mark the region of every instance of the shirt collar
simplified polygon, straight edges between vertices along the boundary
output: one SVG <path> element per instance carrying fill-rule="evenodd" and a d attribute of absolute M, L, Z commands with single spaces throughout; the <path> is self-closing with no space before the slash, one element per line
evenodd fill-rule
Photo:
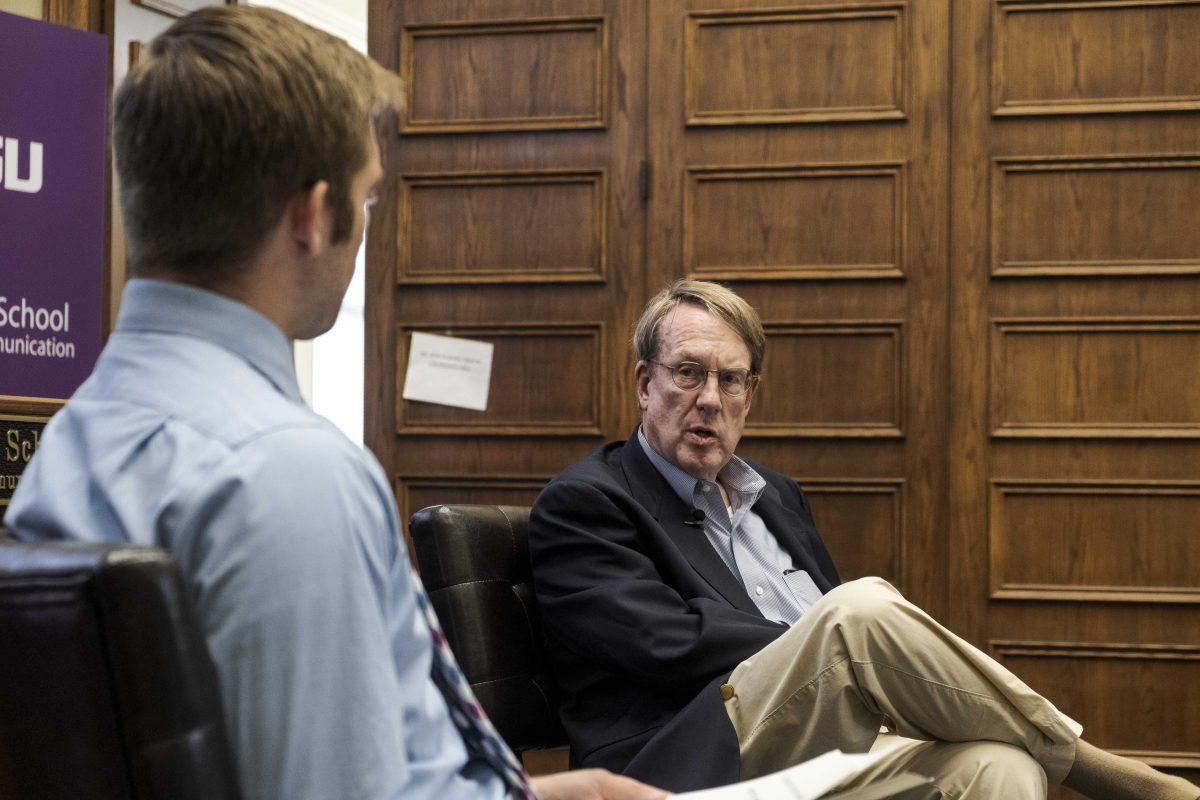
<path fill-rule="evenodd" d="M 239 356 L 265 377 L 284 395 L 295 402 L 303 402 L 296 376 L 291 344 L 280 330 L 263 315 L 246 305 L 214 292 L 173 281 L 134 279 L 126 284 L 114 332 L 149 332 L 190 336 L 210 342 Z"/>
<path fill-rule="evenodd" d="M 738 506 L 748 506 L 756 502 L 766 485 L 765 480 L 740 457 L 733 455 L 718 474 L 719 480 L 729 493 L 738 495 Z M 700 481 L 665 459 L 651 447 L 639 425 L 638 432 L 638 440 L 648 459 L 689 509 L 694 506 L 696 484 Z"/>

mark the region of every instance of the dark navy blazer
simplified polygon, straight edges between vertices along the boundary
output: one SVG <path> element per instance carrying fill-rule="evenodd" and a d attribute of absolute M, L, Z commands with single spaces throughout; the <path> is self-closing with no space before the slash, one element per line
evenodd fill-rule
<path fill-rule="evenodd" d="M 560 474 L 545 488 L 534 505 L 529 532 L 535 589 L 547 631 L 549 653 L 562 698 L 561 716 L 570 740 L 573 766 L 603 767 L 676 792 L 722 785 L 739 780 L 740 763 L 737 739 L 718 688 L 738 664 L 776 639 L 787 627 L 765 619 L 699 527 L 685 524 L 692 514 L 646 457 L 635 435 L 627 441 L 606 444 Z M 793 480 L 749 461 L 768 484 L 753 507 L 792 558 L 825 593 L 840 582 L 832 561 L 816 530 L 807 500 Z"/>

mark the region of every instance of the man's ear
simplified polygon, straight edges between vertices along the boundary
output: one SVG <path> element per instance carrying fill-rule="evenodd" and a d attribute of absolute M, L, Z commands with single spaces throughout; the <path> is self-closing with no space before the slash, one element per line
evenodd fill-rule
<path fill-rule="evenodd" d="M 639 360 L 635 366 L 634 373 L 636 391 L 639 409 L 645 412 L 649 399 L 649 392 L 648 385 L 652 375 L 651 364 L 644 360 Z"/>
<path fill-rule="evenodd" d="M 286 218 L 291 239 L 308 255 L 318 255 L 328 244 L 331 222 L 326 204 L 329 191 L 329 183 L 321 179 L 305 190 L 296 192 L 287 206 Z"/>

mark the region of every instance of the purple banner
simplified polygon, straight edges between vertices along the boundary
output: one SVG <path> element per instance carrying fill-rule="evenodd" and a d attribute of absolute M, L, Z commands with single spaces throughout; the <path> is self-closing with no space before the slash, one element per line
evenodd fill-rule
<path fill-rule="evenodd" d="M 0 396 L 67 399 L 90 372 L 100 351 L 104 255 L 104 223 L 108 49 L 106 37 L 0 12 L 0 232 Z"/>

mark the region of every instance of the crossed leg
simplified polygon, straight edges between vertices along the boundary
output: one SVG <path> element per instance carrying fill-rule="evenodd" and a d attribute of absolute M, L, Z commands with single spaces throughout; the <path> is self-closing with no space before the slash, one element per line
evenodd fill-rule
<path fill-rule="evenodd" d="M 955 743 L 912 740 L 889 734 L 880 735 L 873 749 L 891 748 L 887 756 L 867 770 L 837 787 L 836 792 L 869 784 L 901 772 L 910 772 L 934 778 L 933 783 L 928 787 L 910 790 L 899 796 L 906 800 L 958 800 L 962 798 L 987 798 L 991 800 L 1005 800 L 1046 797 L 1047 781 L 1045 773 L 1039 764 L 1023 750 L 1014 746 L 997 742 L 973 742 Z"/>
<path fill-rule="evenodd" d="M 988 656 L 944 628 L 879 578 L 866 578 L 836 587 L 780 638 L 734 670 L 726 690 L 726 708 L 740 741 L 743 779 L 766 774 L 837 748 L 850 753 L 870 750 L 885 714 L 892 719 L 900 735 L 919 741 L 890 754 L 878 769 L 893 770 L 892 760 L 933 778 L 946 796 L 972 798 L 1045 798 L 1046 784 L 1063 782 L 1094 797 L 1177 798 L 1195 800 L 1200 789 L 1134 762 L 1101 751 L 1079 740 L 1081 727 Z M 1045 775 L 1041 782 L 1029 779 L 1029 764 L 1036 764 Z M 1005 767 L 988 766 L 988 758 L 998 759 Z"/>

